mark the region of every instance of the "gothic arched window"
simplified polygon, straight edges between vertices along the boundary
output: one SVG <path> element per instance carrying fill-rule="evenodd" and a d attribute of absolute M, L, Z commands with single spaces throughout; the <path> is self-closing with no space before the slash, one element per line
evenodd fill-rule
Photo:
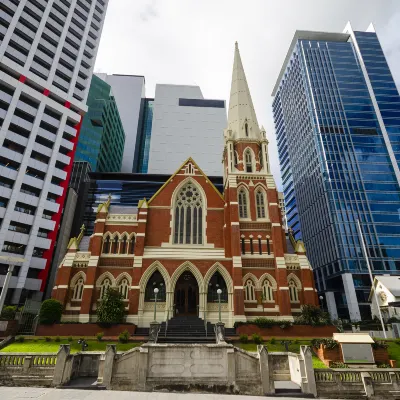
<path fill-rule="evenodd" d="M 164 279 L 160 272 L 157 269 L 151 276 L 146 286 L 145 293 L 145 301 L 148 302 L 154 301 L 155 299 L 154 289 L 158 287 L 157 301 L 164 302 L 166 301 L 166 289 Z"/>
<path fill-rule="evenodd" d="M 266 217 L 265 208 L 265 198 L 264 193 L 262 190 L 258 190 L 256 193 L 256 204 L 257 214 L 257 218 L 264 218 Z"/>
<path fill-rule="evenodd" d="M 127 246 L 128 242 L 127 237 L 125 234 L 121 240 L 120 245 L 119 254 L 126 254 L 127 252 Z"/>
<path fill-rule="evenodd" d="M 100 299 L 103 299 L 106 293 L 111 286 L 111 280 L 109 278 L 105 278 L 101 284 L 100 293 Z"/>
<path fill-rule="evenodd" d="M 252 301 L 256 300 L 255 291 L 255 287 L 254 282 L 250 279 L 248 279 L 245 284 L 245 301 Z"/>
<path fill-rule="evenodd" d="M 274 300 L 273 295 L 273 290 L 271 282 L 267 279 L 265 279 L 263 283 L 262 288 L 263 297 L 265 301 L 272 301 Z"/>
<path fill-rule="evenodd" d="M 240 218 L 248 218 L 248 210 L 247 193 L 245 189 L 243 188 L 242 187 L 239 191 L 238 195 L 239 215 Z"/>
<path fill-rule="evenodd" d="M 245 132 L 247 138 L 249 136 L 248 129 L 248 124 L 246 121 L 245 126 Z"/>
<path fill-rule="evenodd" d="M 253 173 L 253 159 L 252 154 L 250 149 L 247 149 L 245 152 L 245 172 Z"/>
<path fill-rule="evenodd" d="M 192 181 L 188 181 L 177 193 L 174 204 L 175 211 L 174 230 L 174 238 L 173 242 L 176 244 L 203 244 L 203 199 L 199 189 L 194 185 Z"/>
<path fill-rule="evenodd" d="M 109 254 L 110 252 L 110 247 L 111 241 L 110 243 L 110 238 L 107 234 L 107 236 L 103 242 L 103 247 L 102 252 L 105 254 Z"/>
<path fill-rule="evenodd" d="M 130 244 L 130 254 L 134 254 L 135 244 L 135 236 L 132 236 L 132 238 Z"/>
<path fill-rule="evenodd" d="M 83 278 L 79 278 L 74 287 L 73 292 L 72 300 L 74 301 L 78 301 L 82 300 L 83 291 L 84 287 L 84 280 Z"/>
<path fill-rule="evenodd" d="M 298 288 L 294 280 L 292 278 L 289 282 L 289 291 L 290 301 L 293 302 L 297 302 L 299 301 L 298 292 Z"/>
<path fill-rule="evenodd" d="M 228 295 L 226 283 L 224 279 L 221 274 L 217 271 L 216 271 L 210 280 L 208 285 L 207 298 L 207 302 L 218 302 L 218 292 L 217 294 L 218 289 L 222 289 L 222 293 L 220 295 L 221 304 L 222 303 L 227 303 L 228 301 Z"/>
<path fill-rule="evenodd" d="M 128 299 L 129 289 L 129 284 L 127 279 L 125 278 L 123 279 L 122 279 L 118 286 L 119 293 L 121 294 L 124 299 Z"/>

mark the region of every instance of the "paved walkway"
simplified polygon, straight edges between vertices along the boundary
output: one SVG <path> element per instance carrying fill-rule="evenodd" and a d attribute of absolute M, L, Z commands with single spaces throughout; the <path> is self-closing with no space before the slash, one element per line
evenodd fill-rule
<path fill-rule="evenodd" d="M 276 399 L 276 397 L 250 396 L 237 396 L 214 394 L 196 394 L 160 393 L 136 392 L 85 390 L 57 389 L 51 389 L 28 387 L 30 388 L 4 387 L 0 387 L 0 398 L 3 400 L 25 400 L 29 399 L 48 400 L 126 400 L 234 400 L 257 400 Z M 295 398 L 287 397 L 280 397 L 281 400 L 296 400 Z"/>

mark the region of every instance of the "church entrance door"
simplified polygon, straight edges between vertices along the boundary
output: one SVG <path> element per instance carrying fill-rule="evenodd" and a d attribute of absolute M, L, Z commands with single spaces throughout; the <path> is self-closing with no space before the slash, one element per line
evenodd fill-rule
<path fill-rule="evenodd" d="M 189 271 L 185 271 L 179 278 L 176 285 L 174 302 L 176 315 L 197 315 L 197 311 L 199 302 L 199 290 L 197 282 L 193 274 Z"/>

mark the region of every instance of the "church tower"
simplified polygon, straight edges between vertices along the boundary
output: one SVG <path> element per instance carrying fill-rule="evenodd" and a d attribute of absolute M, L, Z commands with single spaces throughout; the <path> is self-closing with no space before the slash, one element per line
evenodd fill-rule
<path fill-rule="evenodd" d="M 275 181 L 270 171 L 266 133 L 263 127 L 259 127 L 251 96 L 242 63 L 237 42 L 235 49 L 228 117 L 228 127 L 224 131 L 224 188 L 226 207 L 225 224 L 227 253 L 233 260 L 233 274 L 235 293 L 235 312 L 237 320 L 243 315 L 249 317 L 250 303 L 261 303 L 265 299 L 266 291 L 260 287 L 247 289 L 246 284 L 246 275 L 259 276 L 261 268 L 275 277 L 275 289 L 273 295 L 275 302 L 274 307 L 278 307 L 280 316 L 292 317 L 291 304 L 285 256 L 287 249 L 286 237 L 282 224 L 282 218 Z M 311 272 L 308 264 L 308 275 Z M 261 310 L 255 308 L 254 313 Z"/>

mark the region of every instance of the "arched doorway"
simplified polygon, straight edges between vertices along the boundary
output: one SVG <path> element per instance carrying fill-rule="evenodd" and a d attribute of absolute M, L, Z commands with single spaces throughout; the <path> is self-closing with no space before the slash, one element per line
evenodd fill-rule
<path fill-rule="evenodd" d="M 199 295 L 199 289 L 197 281 L 193 274 L 189 271 L 185 271 L 179 278 L 176 284 L 175 289 L 174 302 L 176 315 L 198 315 Z"/>

